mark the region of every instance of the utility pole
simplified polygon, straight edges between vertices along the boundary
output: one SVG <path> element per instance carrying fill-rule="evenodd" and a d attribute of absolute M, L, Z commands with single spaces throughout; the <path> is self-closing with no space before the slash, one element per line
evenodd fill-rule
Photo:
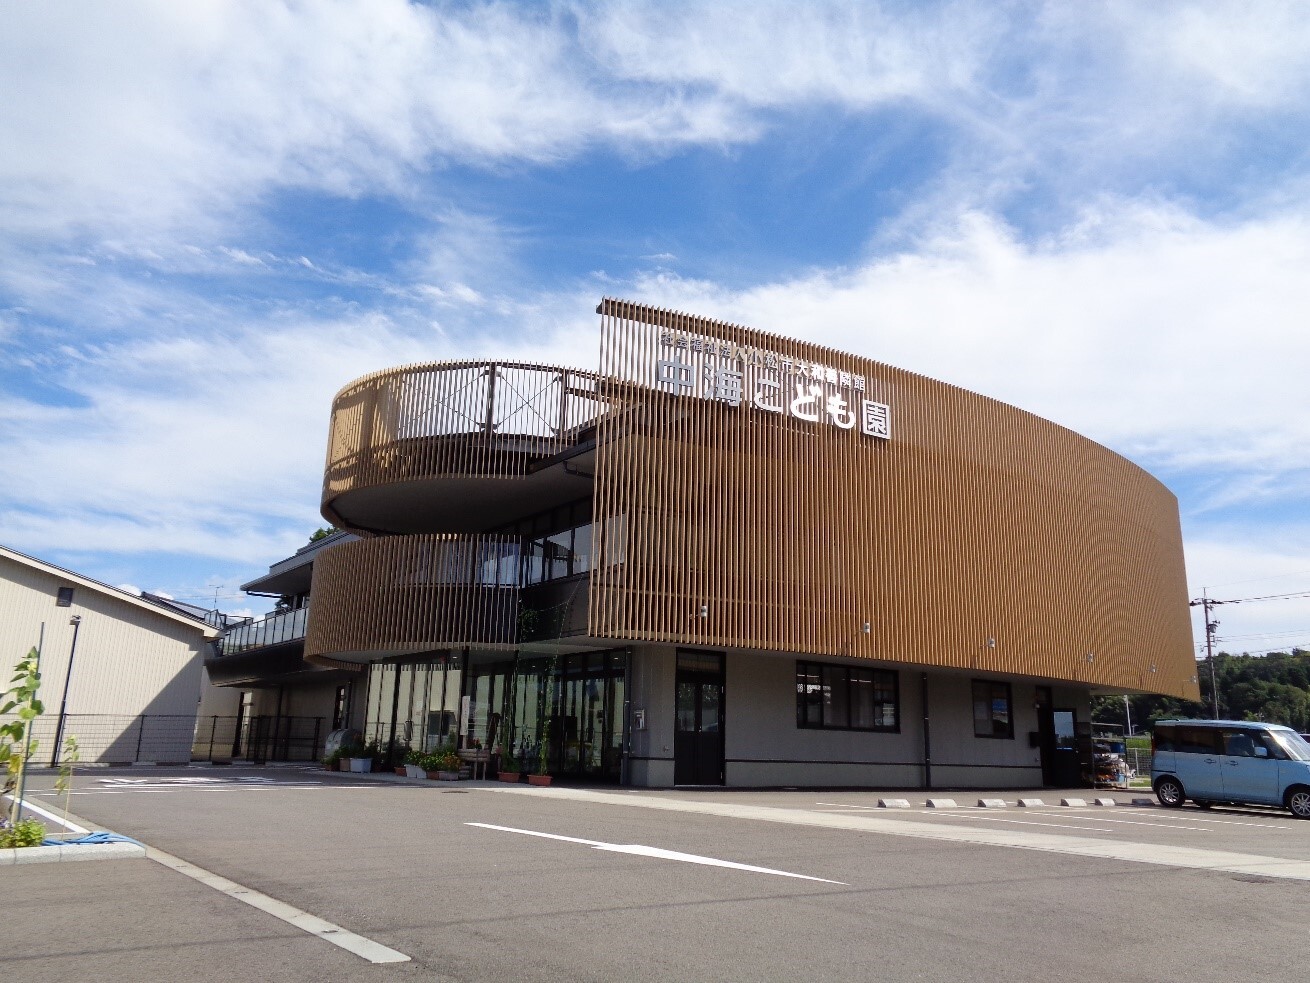
<path fill-rule="evenodd" d="M 1219 719 L 1219 706 L 1216 674 L 1213 649 L 1213 643 L 1215 632 L 1220 622 L 1211 618 L 1211 608 L 1228 602 L 1210 599 L 1207 592 L 1203 591 L 1203 597 L 1189 602 L 1189 607 L 1202 606 L 1205 622 L 1207 659 L 1209 663 L 1212 687 L 1213 719 Z"/>

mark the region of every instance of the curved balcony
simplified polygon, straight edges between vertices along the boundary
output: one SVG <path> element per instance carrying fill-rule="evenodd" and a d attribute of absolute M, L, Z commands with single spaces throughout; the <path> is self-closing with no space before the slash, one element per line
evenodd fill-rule
<path fill-rule="evenodd" d="M 314 567 L 314 605 L 305 642 L 305 660 L 319 664 L 359 663 L 465 645 L 484 647 L 514 646 L 518 630 L 520 561 L 518 537 L 491 535 L 441 535 L 372 538 L 345 544 L 323 554 Z"/>
<path fill-rule="evenodd" d="M 369 375 L 345 387 L 334 400 L 322 501 L 322 514 L 339 527 L 365 533 L 475 532 L 495 525 L 508 516 L 547 508 L 586 494 L 592 472 L 587 457 L 595 422 L 605 409 L 594 373 L 534 364 L 494 362 L 442 362 L 391 369 Z"/>

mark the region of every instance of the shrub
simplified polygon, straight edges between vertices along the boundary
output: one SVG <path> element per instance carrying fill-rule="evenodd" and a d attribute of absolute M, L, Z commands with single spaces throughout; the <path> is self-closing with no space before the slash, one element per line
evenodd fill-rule
<path fill-rule="evenodd" d="M 0 821 L 0 849 L 21 848 L 40 846 L 46 837 L 46 827 L 40 821 L 33 819 L 18 820 L 12 827 L 7 821 Z"/>

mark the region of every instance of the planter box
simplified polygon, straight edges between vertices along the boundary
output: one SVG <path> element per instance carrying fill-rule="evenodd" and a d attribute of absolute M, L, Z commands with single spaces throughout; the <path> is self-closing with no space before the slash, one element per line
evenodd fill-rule
<path fill-rule="evenodd" d="M 407 776 L 406 766 L 394 766 L 394 773 L 399 776 Z"/>
<path fill-rule="evenodd" d="M 426 778 L 426 771 L 417 765 L 411 764 L 406 764 L 403 770 L 405 775 L 410 778 Z"/>
<path fill-rule="evenodd" d="M 347 770 L 354 773 L 368 773 L 372 771 L 372 758 L 348 758 L 349 766 Z"/>
<path fill-rule="evenodd" d="M 551 785 L 553 775 L 528 775 L 527 778 L 529 784 L 537 786 L 547 786 Z"/>
<path fill-rule="evenodd" d="M 456 781 L 460 779 L 460 773 L 457 771 L 427 771 L 426 775 L 428 779 L 442 781 Z"/>
<path fill-rule="evenodd" d="M 521 772 L 510 772 L 502 771 L 498 773 L 498 779 L 503 782 L 510 783 L 519 783 L 521 778 Z"/>

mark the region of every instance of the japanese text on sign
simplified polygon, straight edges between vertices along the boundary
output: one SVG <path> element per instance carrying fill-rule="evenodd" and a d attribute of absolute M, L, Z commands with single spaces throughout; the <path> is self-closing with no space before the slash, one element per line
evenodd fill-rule
<path fill-rule="evenodd" d="M 656 386 L 665 392 L 708 399 L 814 423 L 826 423 L 848 431 L 858 427 L 861 434 L 890 440 L 890 414 L 888 405 L 865 398 L 867 382 L 863 375 L 848 373 L 820 363 L 780 355 L 758 348 L 665 330 L 659 337 L 665 356 L 656 362 Z"/>

